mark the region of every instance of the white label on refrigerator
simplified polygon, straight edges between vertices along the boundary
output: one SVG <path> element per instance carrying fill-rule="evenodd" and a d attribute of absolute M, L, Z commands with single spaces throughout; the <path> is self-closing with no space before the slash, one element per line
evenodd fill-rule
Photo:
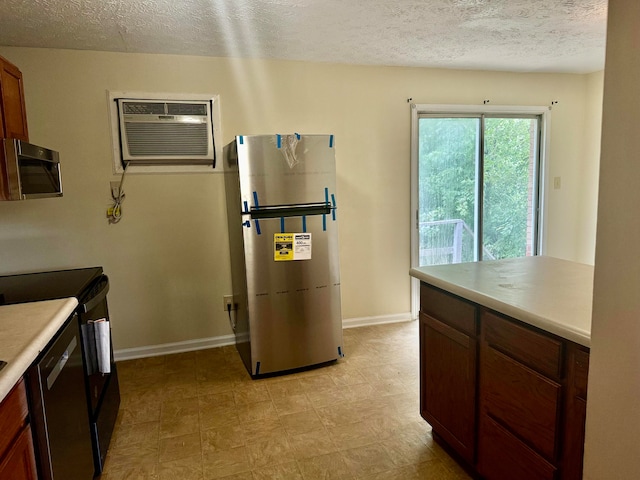
<path fill-rule="evenodd" d="M 311 233 L 281 233 L 277 234 L 274 234 L 274 261 L 311 260 L 312 244 L 312 238 Z"/>
<path fill-rule="evenodd" d="M 312 244 L 311 233 L 295 233 L 294 236 L 294 260 L 311 260 Z"/>

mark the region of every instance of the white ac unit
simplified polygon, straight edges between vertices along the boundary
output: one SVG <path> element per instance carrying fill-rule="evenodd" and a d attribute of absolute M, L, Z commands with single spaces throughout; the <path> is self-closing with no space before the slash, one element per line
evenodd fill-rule
<path fill-rule="evenodd" d="M 215 154 L 211 108 L 211 101 L 186 101 L 131 99 L 117 99 L 119 119 L 122 159 L 125 164 L 136 165 L 211 165 L 215 168 Z"/>

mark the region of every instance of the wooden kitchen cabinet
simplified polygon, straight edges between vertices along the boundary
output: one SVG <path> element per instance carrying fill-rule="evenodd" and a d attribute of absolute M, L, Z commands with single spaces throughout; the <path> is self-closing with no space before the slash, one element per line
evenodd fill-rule
<path fill-rule="evenodd" d="M 483 477 L 489 480 L 504 480 L 505 468 L 516 469 L 511 475 L 523 480 L 550 480 L 556 478 L 558 467 L 562 386 L 560 382 L 562 349 L 563 345 L 561 341 L 520 325 L 508 319 L 483 309 L 481 316 L 480 383 L 479 397 L 480 411 L 478 435 L 478 470 Z"/>
<path fill-rule="evenodd" d="M 0 405 L 0 454 L 0 480 L 37 480 L 37 474 L 31 429 L 28 420 L 28 406 L 24 382 L 20 380 Z"/>
<path fill-rule="evenodd" d="M 22 74 L 18 68 L 7 60 L 0 56 L 0 132 L 3 138 L 13 138 L 23 140 L 28 142 L 28 134 Z"/>
<path fill-rule="evenodd" d="M 567 413 L 564 419 L 564 426 L 565 434 L 563 448 L 563 457 L 562 461 L 564 468 L 563 480 L 582 480 L 585 433 L 586 406 L 587 394 L 587 382 L 589 362 L 589 351 L 584 347 L 572 344 L 568 352 L 568 371 L 567 394 L 565 398 L 565 409 Z"/>
<path fill-rule="evenodd" d="M 11 199 L 9 187 L 9 171 L 1 141 L 3 138 L 11 138 L 28 141 L 27 121 L 24 97 L 22 74 L 18 68 L 0 55 L 0 200 L 7 200 Z"/>
<path fill-rule="evenodd" d="M 477 339 L 476 334 L 476 308 L 470 303 L 428 286 L 422 284 L 421 291 L 420 330 L 421 358 L 421 389 L 420 401 L 421 415 L 431 424 L 434 431 L 468 463 L 473 463 L 475 458 L 476 378 Z"/>
<path fill-rule="evenodd" d="M 578 480 L 582 478 L 582 469 L 589 349 L 426 284 L 422 282 L 420 312 L 421 414 L 431 425 L 436 436 L 459 455 L 469 469 L 485 480 Z"/>

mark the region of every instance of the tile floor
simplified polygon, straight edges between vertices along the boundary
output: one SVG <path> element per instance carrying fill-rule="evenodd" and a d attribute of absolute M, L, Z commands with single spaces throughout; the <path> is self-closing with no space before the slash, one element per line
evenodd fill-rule
<path fill-rule="evenodd" d="M 419 416 L 418 341 L 417 322 L 344 329 L 345 358 L 333 365 L 299 373 L 252 381 L 233 346 L 118 363 L 121 386 L 122 404 L 102 480 L 138 479 L 203 480 L 223 478 L 231 480 L 286 479 L 402 479 L 458 480 L 470 478 L 432 439 L 430 426 Z"/>

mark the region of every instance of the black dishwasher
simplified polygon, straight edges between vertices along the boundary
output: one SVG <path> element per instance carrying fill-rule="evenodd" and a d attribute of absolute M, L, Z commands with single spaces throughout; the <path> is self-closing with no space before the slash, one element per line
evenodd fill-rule
<path fill-rule="evenodd" d="M 86 401 L 84 385 L 84 371 L 78 325 L 78 316 L 74 313 L 60 330 L 57 337 L 39 356 L 40 360 L 31 367 L 27 373 L 31 404 L 30 412 L 40 460 L 39 464 L 41 476 L 48 479 L 89 479 L 93 477 L 94 469 L 91 440 L 89 434 L 89 424 L 87 415 L 77 413 L 86 410 Z"/>

